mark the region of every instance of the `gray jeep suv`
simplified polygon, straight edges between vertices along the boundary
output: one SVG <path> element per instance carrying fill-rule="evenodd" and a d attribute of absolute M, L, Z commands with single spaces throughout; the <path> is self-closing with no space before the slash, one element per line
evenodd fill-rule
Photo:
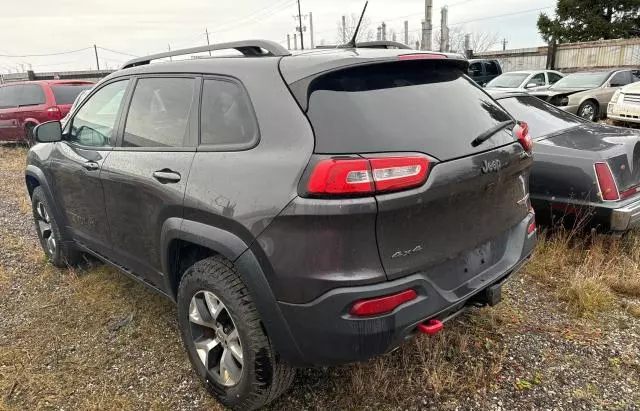
<path fill-rule="evenodd" d="M 255 409 L 277 397 L 292 383 L 295 367 L 335 364 L 363 360 L 388 351 L 411 335 L 441 331 L 444 322 L 469 306 L 499 302 L 501 284 L 524 263 L 535 245 L 535 221 L 528 197 L 531 141 L 525 124 L 516 121 L 466 76 L 468 62 L 455 56 L 400 49 L 354 49 L 314 50 L 293 55 L 274 42 L 257 40 L 208 46 L 137 58 L 99 83 L 71 114 L 63 129 L 58 121 L 41 124 L 34 132 L 39 143 L 29 151 L 26 180 L 40 242 L 50 261 L 57 266 L 78 263 L 81 253 L 91 254 L 175 301 L 183 340 L 191 362 L 207 389 L 225 405 L 235 409 Z M 195 59 L 148 64 L 155 59 L 220 49 L 236 49 L 242 56 Z"/>

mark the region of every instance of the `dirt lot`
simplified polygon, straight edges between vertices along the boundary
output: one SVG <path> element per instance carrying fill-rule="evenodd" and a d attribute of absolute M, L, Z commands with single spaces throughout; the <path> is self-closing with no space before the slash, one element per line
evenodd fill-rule
<path fill-rule="evenodd" d="M 341 367 L 301 370 L 292 389 L 269 408 L 274 409 L 586 409 L 640 409 L 640 235 L 633 234 L 621 239 L 560 233 L 542 238 L 533 261 L 506 287 L 502 305 L 472 312 L 451 323 L 439 336 L 415 338 L 393 352 L 369 362 Z M 195 379 L 180 342 L 172 303 L 110 269 L 96 264 L 75 270 L 57 270 L 46 262 L 37 242 L 23 185 L 24 149 L 0 148 L 0 409 L 158 409 L 185 410 L 220 409 Z"/>

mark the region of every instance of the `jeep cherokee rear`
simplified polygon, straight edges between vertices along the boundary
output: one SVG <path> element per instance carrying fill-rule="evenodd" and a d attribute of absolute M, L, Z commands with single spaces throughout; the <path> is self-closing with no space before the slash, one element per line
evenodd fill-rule
<path fill-rule="evenodd" d="M 534 217 L 528 201 L 528 170 L 532 162 L 525 127 L 517 123 L 465 75 L 467 62 L 452 56 L 396 50 L 347 49 L 314 51 L 292 56 L 275 43 L 256 40 L 187 50 L 181 54 L 231 47 L 256 58 L 217 58 L 147 64 L 169 53 L 134 60 L 101 82 L 72 114 L 63 131 L 54 121 L 35 130 L 40 144 L 30 150 L 26 176 L 39 238 L 50 260 L 57 265 L 76 262 L 80 251 L 96 255 L 176 301 L 181 332 L 189 357 L 208 390 L 226 405 L 236 409 L 257 408 L 281 394 L 293 380 L 294 367 L 359 361 L 386 352 L 415 332 L 434 333 L 441 329 L 443 322 L 471 303 L 497 303 L 501 283 L 529 257 L 535 241 Z"/>

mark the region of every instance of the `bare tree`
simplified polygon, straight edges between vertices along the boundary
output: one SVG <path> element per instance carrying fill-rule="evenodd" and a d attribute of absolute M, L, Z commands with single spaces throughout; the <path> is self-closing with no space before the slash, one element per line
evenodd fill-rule
<path fill-rule="evenodd" d="M 338 19 L 337 24 L 338 30 L 337 37 L 337 41 L 340 45 L 343 41 L 343 39 L 350 41 L 357 26 L 360 16 L 359 14 L 346 15 L 346 20 L 344 30 L 342 24 L 342 18 Z M 364 41 L 370 41 L 374 39 L 374 35 L 373 31 L 370 27 L 371 23 L 367 17 L 364 17 L 361 23 L 356 40 L 359 42 Z"/>
<path fill-rule="evenodd" d="M 477 31 L 470 33 L 470 42 L 469 40 L 470 49 L 476 52 L 482 52 L 487 51 L 492 47 L 499 44 L 499 33 L 493 32 Z M 462 27 L 451 27 L 449 30 L 449 39 L 450 51 L 455 52 L 464 53 L 465 49 L 465 33 Z M 435 32 L 433 44 L 438 48 L 440 43 L 440 30 Z"/>

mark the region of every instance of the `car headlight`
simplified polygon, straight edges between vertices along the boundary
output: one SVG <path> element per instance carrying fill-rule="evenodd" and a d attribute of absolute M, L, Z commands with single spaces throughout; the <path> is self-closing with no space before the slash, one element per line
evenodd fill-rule
<path fill-rule="evenodd" d="M 557 99 L 556 100 L 556 105 L 559 106 L 567 106 L 569 102 L 569 98 L 570 97 L 564 96 Z"/>
<path fill-rule="evenodd" d="M 622 94 L 621 90 L 617 90 L 612 97 L 610 101 L 612 103 L 617 103 L 618 100 Z"/>

